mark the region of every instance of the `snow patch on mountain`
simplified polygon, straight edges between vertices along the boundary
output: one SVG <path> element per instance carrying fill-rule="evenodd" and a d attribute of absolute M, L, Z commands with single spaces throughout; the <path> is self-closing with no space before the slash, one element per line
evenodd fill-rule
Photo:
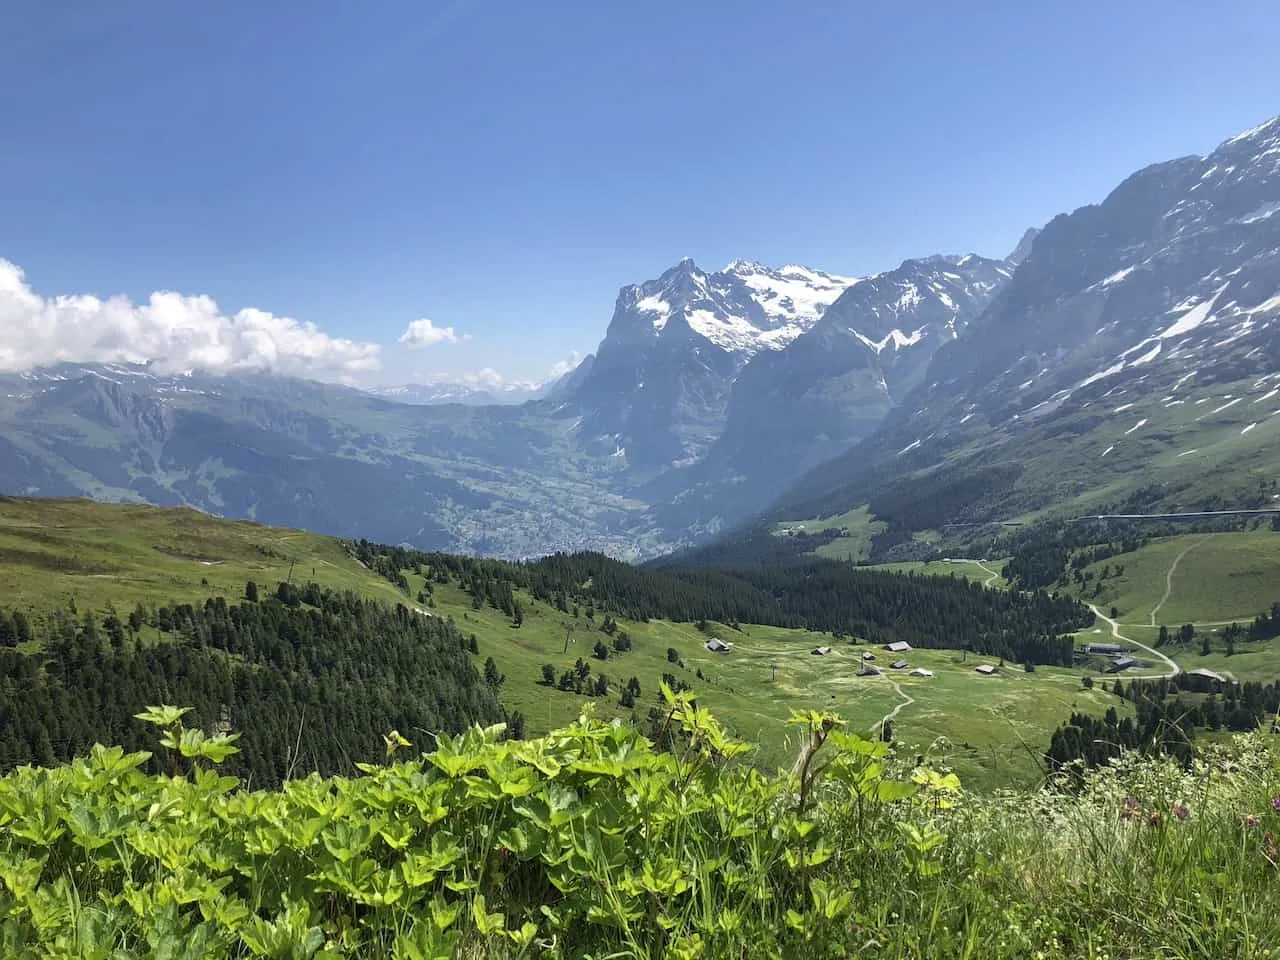
<path fill-rule="evenodd" d="M 1265 203 L 1260 206 L 1251 213 L 1243 217 L 1237 218 L 1235 222 L 1242 224 L 1252 224 L 1267 219 L 1280 212 L 1280 201 L 1272 201 L 1274 202 Z"/>
<path fill-rule="evenodd" d="M 786 265 L 774 271 L 755 262 L 733 261 L 721 274 L 738 276 L 752 292 L 755 300 L 769 317 L 804 327 L 810 326 L 838 296 L 862 279 L 836 276 L 795 264 Z"/>
<path fill-rule="evenodd" d="M 1159 339 L 1166 339 L 1181 336 L 1196 329 L 1209 319 L 1217 300 L 1226 287 L 1220 288 L 1209 300 L 1197 303 L 1184 313 L 1178 320 L 1156 335 Z"/>
<path fill-rule="evenodd" d="M 1103 288 L 1109 287 L 1119 283 L 1132 274 L 1135 268 L 1131 266 L 1120 270 L 1110 275 L 1100 282 L 1099 286 Z"/>
<path fill-rule="evenodd" d="M 891 344 L 895 350 L 911 346 L 919 342 L 923 336 L 923 328 L 917 329 L 910 334 L 906 334 L 896 328 L 892 330 L 880 340 L 876 341 L 849 327 L 849 332 L 853 333 L 864 344 L 878 354 Z"/>

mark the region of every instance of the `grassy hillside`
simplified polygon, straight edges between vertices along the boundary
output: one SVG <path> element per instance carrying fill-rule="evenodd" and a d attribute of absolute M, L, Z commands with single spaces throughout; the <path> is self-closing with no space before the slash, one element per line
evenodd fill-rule
<path fill-rule="evenodd" d="M 1123 567 L 1123 574 L 1102 580 L 1102 592 L 1091 600 L 1101 606 L 1116 606 L 1122 622 L 1142 625 L 1154 623 L 1175 625 L 1184 623 L 1211 624 L 1233 620 L 1248 621 L 1280 599 L 1280 534 L 1267 530 L 1242 533 L 1197 534 L 1160 539 L 1139 550 L 1088 566 L 1085 571 L 1098 579 L 1104 567 Z"/>
<path fill-rule="evenodd" d="M 0 579 L 6 586 L 5 605 L 38 612 L 75 603 L 81 609 L 202 601 L 210 596 L 240 597 L 248 579 L 269 590 L 294 567 L 294 579 L 357 592 L 388 603 L 402 602 L 453 621 L 464 636 L 476 635 L 476 668 L 492 656 L 505 677 L 500 696 L 507 709 L 524 714 L 530 733 L 542 733 L 569 723 L 587 703 L 598 717 L 645 721 L 665 673 L 694 688 L 736 734 L 757 747 L 759 760 L 769 765 L 790 763 L 800 744 L 785 722 L 792 711 L 813 708 L 838 710 L 858 730 L 868 730 L 892 713 L 896 738 L 921 749 L 942 736 L 957 747 L 950 762 L 974 784 L 1026 782 L 1038 774 L 1032 755 L 1071 710 L 1100 711 L 1111 703 L 1105 694 L 1083 690 L 1080 671 L 1045 667 L 1030 675 L 1014 664 L 998 678 L 981 679 L 957 652 L 933 650 L 913 653 L 909 663 L 934 670 L 935 678 L 912 678 L 886 669 L 887 677 L 857 678 L 865 645 L 802 630 L 748 624 L 735 628 L 710 623 L 702 634 L 693 623 L 616 621 L 632 640 L 631 651 L 619 654 L 603 630 L 603 614 L 572 616 L 521 592 L 522 627 L 491 606 L 475 609 L 470 596 L 455 583 L 436 585 L 429 610 L 416 601 L 424 579 L 407 570 L 408 594 L 352 559 L 338 541 L 305 533 L 217 519 L 192 511 L 71 501 L 0 499 Z M 585 697 L 542 683 L 542 666 L 551 663 L 557 677 L 581 659 L 610 682 L 607 696 Z M 642 689 L 633 708 L 620 705 L 621 688 L 634 676 Z M 728 655 L 710 654 L 703 645 L 711 633 L 735 644 Z M 982 568 L 956 564 L 946 572 L 990 578 Z M 810 651 L 821 644 L 833 646 L 830 656 L 813 656 Z M 593 656 L 597 641 L 609 649 L 606 661 Z M 668 662 L 668 649 L 675 649 L 679 663 Z M 877 650 L 881 667 L 891 658 Z"/>
<path fill-rule="evenodd" d="M 390 602 L 405 599 L 393 585 L 359 566 L 333 538 L 248 522 L 221 520 L 193 510 L 99 503 L 83 500 L 53 500 L 0 497 L 0 598 L 6 606 L 41 611 L 74 600 L 81 608 L 102 610 L 109 602 L 124 610 L 138 603 L 198 602 L 209 596 L 240 597 L 249 579 L 269 588 L 287 577 L 293 564 L 295 581 L 313 581 L 331 589 L 347 589 Z"/>

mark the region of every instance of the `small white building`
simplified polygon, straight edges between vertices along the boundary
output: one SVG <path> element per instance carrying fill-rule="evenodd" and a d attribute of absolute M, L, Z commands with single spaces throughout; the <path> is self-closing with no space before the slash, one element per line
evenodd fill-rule
<path fill-rule="evenodd" d="M 933 671 L 921 667 L 917 667 L 910 671 L 911 676 L 930 677 L 934 676 Z"/>
<path fill-rule="evenodd" d="M 895 653 L 903 653 L 912 651 L 911 645 L 905 641 L 897 641 L 884 646 L 885 650 Z"/>
<path fill-rule="evenodd" d="M 996 666 L 989 664 L 983 664 L 975 667 L 975 672 L 985 676 L 991 676 L 996 674 L 998 669 Z"/>
<path fill-rule="evenodd" d="M 821 656 L 825 656 L 831 653 L 832 649 L 829 645 L 825 645 L 814 648 L 811 652 L 814 655 Z"/>
<path fill-rule="evenodd" d="M 730 652 L 732 648 L 732 644 L 724 641 L 718 638 L 713 637 L 705 643 L 705 647 L 709 652 L 718 653 L 726 653 Z"/>

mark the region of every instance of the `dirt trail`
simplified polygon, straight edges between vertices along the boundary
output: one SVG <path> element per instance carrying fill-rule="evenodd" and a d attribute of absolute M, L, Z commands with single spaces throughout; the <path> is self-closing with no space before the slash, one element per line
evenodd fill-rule
<path fill-rule="evenodd" d="M 1163 596 L 1152 610 L 1150 615 L 1149 626 L 1153 627 L 1157 626 L 1157 616 L 1160 610 L 1171 596 L 1173 587 L 1173 577 L 1181 560 L 1196 547 L 1205 542 L 1203 538 L 1191 544 L 1176 556 L 1166 575 L 1166 588 Z"/>
<path fill-rule="evenodd" d="M 1162 661 L 1169 667 L 1168 672 L 1161 676 L 1167 677 L 1173 677 L 1182 670 L 1177 663 L 1167 656 L 1154 648 L 1123 635 L 1120 631 L 1120 627 L 1117 621 L 1107 616 L 1094 604 L 1088 603 L 1095 615 L 1109 624 L 1111 628 L 1111 634 L 1114 639 L 1130 644 L 1143 650 Z"/>
<path fill-rule="evenodd" d="M 906 694 L 899 683 L 886 675 L 882 674 L 883 679 L 891 685 L 902 700 L 893 710 L 888 713 L 872 726 L 872 731 L 883 730 L 884 724 L 894 719 L 903 708 L 915 702 L 913 698 Z"/>
<path fill-rule="evenodd" d="M 956 563 L 963 563 L 975 565 L 979 567 L 989 575 L 983 583 L 983 587 L 990 587 L 1002 574 L 998 571 L 994 570 L 987 566 L 987 560 L 983 559 L 961 558 L 950 558 L 945 562 Z"/>
<path fill-rule="evenodd" d="M 993 570 L 985 564 L 988 562 L 984 560 L 977 560 L 976 564 L 991 575 L 987 579 L 983 584 L 984 587 L 990 587 L 996 580 L 1000 578 L 1001 573 Z"/>

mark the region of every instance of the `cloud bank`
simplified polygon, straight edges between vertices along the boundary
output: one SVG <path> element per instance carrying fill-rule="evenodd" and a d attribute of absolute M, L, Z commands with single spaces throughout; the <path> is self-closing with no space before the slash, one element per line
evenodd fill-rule
<path fill-rule="evenodd" d="M 455 344 L 459 339 L 455 332 L 453 327 L 436 327 L 430 319 L 424 318 L 410 322 L 399 342 L 411 348 L 423 348 L 446 342 Z"/>
<path fill-rule="evenodd" d="M 88 295 L 68 295 L 46 299 L 32 290 L 19 266 L 0 258 L 0 371 L 20 371 L 60 362 L 152 363 L 164 373 L 197 368 L 215 373 L 266 370 L 314 379 L 350 381 L 381 368 L 379 345 L 330 336 L 312 324 L 249 307 L 225 316 L 211 297 L 154 292 L 145 304 L 135 304 L 123 296 L 104 300 Z"/>

